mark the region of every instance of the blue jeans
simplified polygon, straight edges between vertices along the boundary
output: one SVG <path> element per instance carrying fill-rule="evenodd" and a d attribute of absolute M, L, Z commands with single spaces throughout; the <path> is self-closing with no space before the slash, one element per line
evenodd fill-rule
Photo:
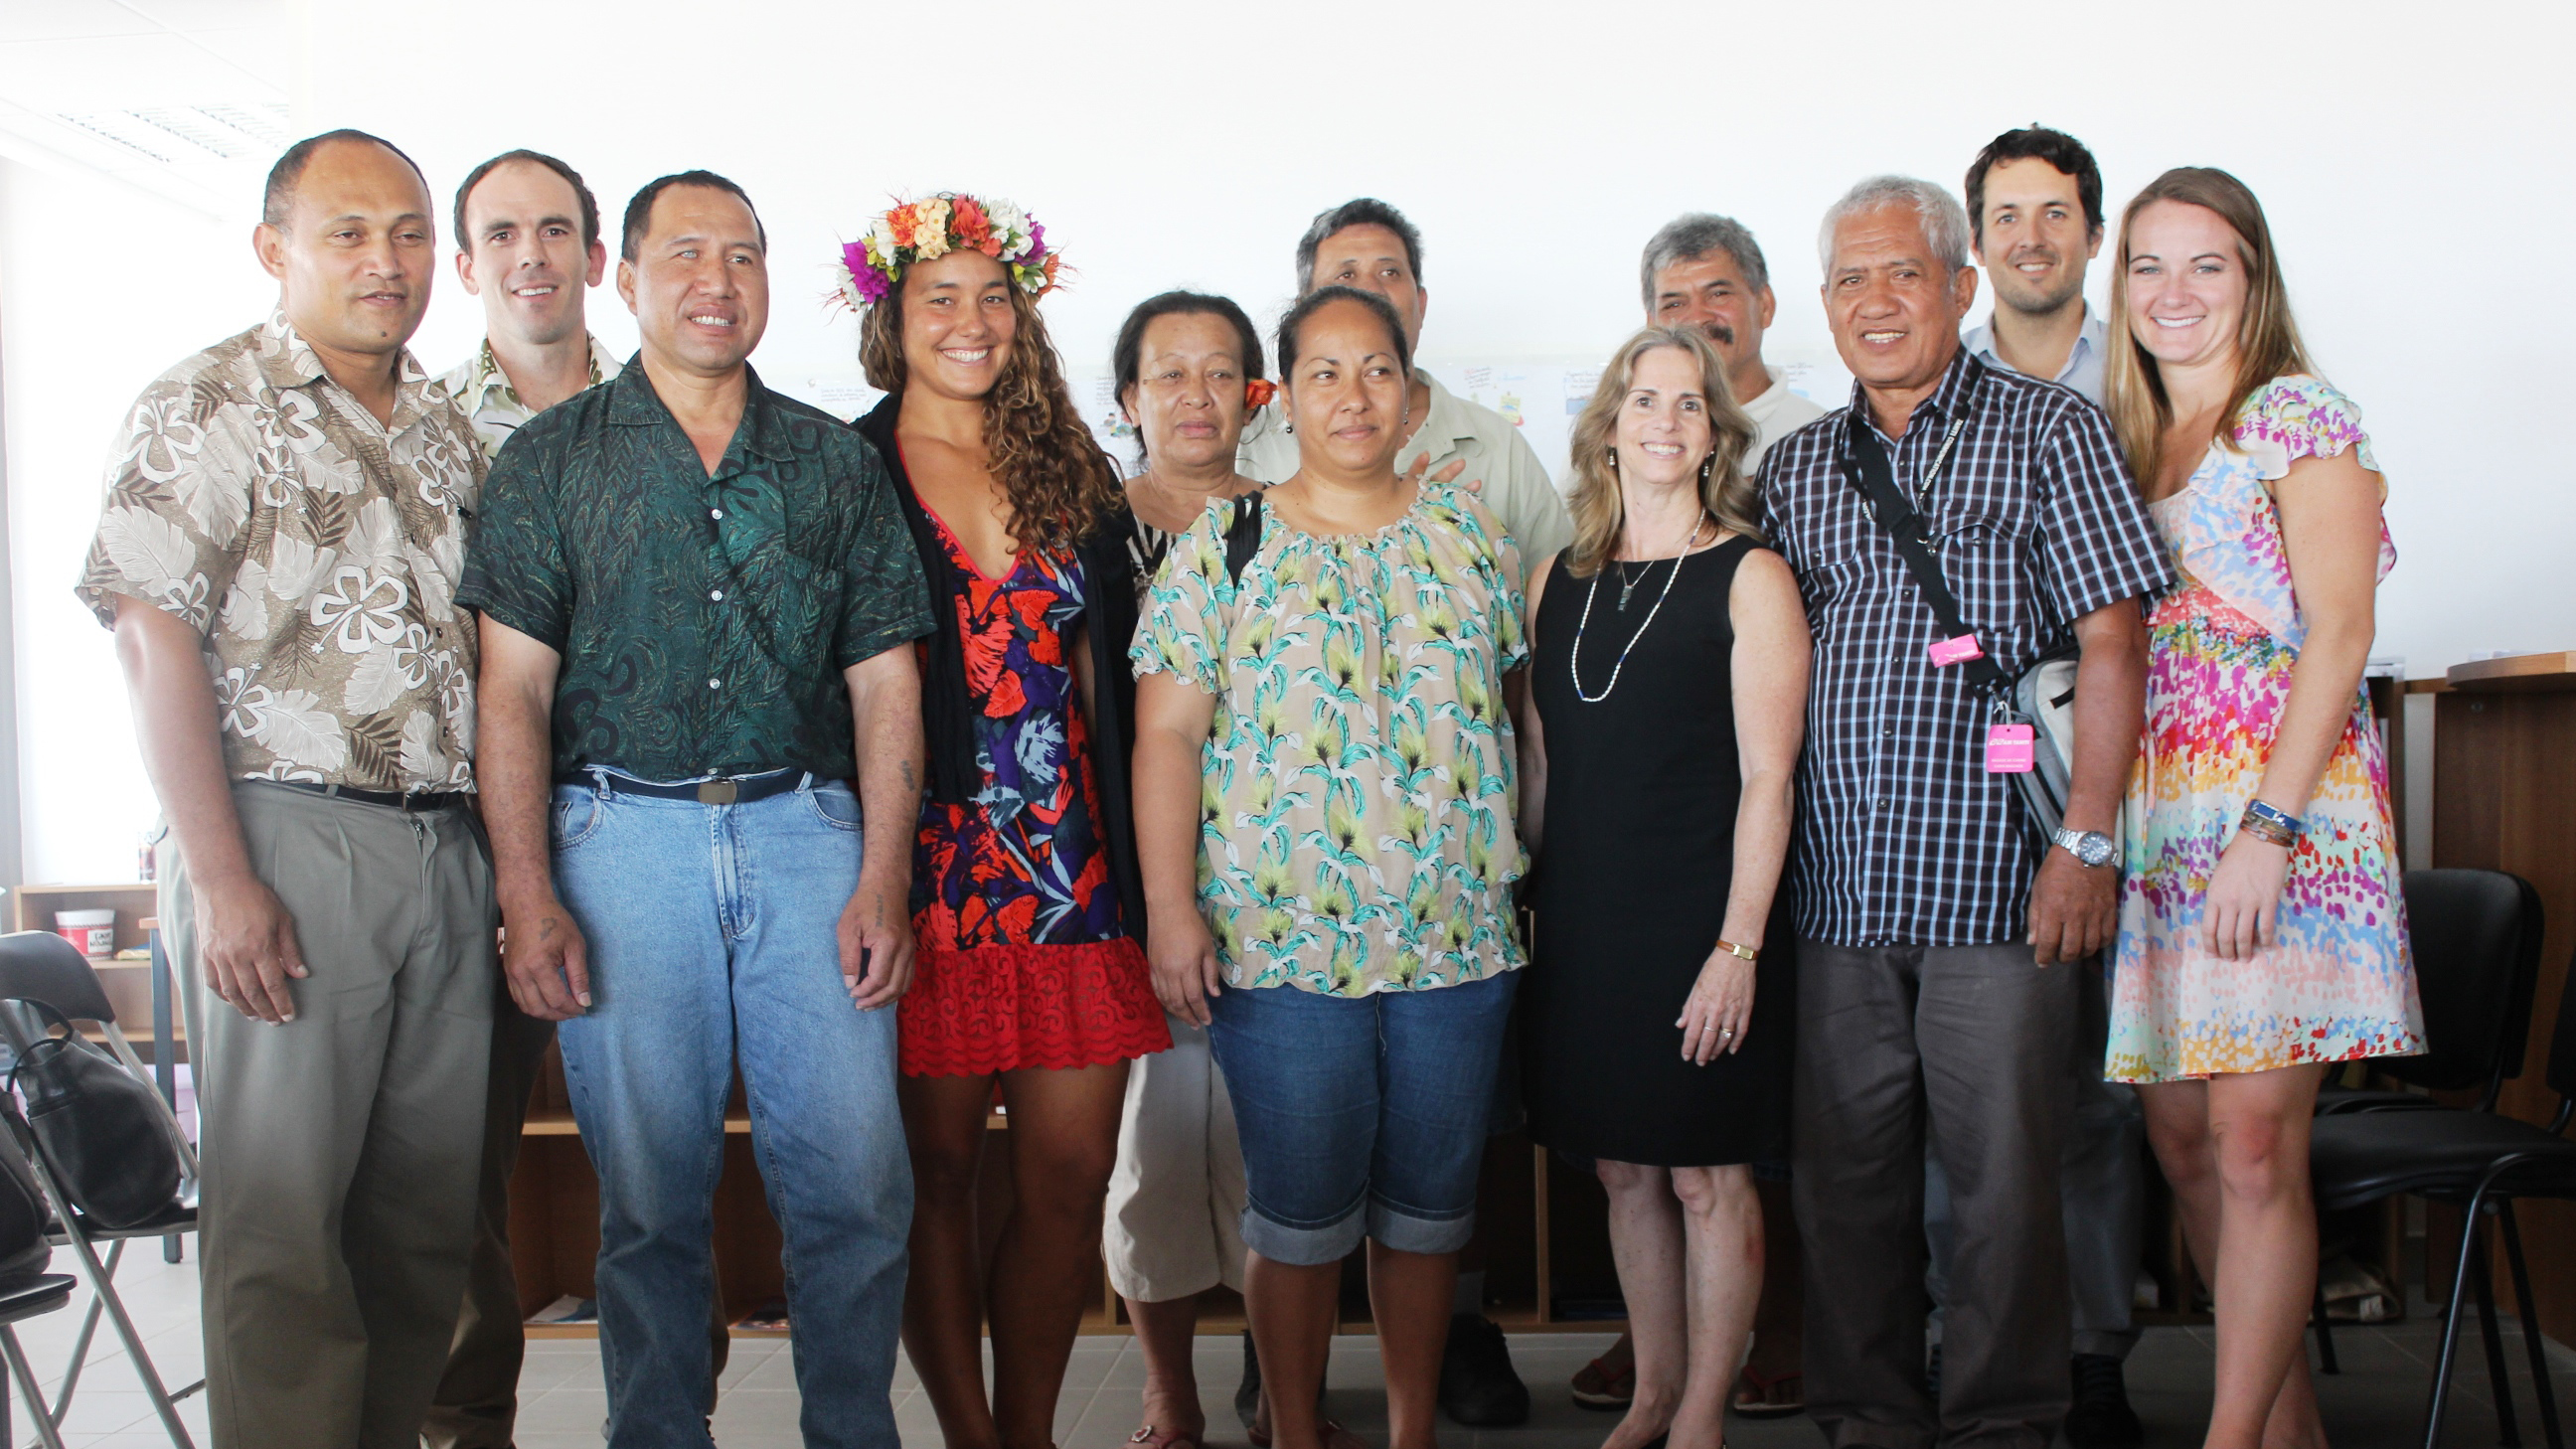
<path fill-rule="evenodd" d="M 1390 1249 L 1428 1254 L 1458 1251 L 1473 1234 L 1476 1193 L 1497 1071 L 1518 972 L 1507 972 L 1468 984 L 1349 998 L 1310 992 L 1291 986 L 1225 990 L 1212 1005 L 1211 1041 L 1235 1111 L 1248 1182 L 1242 1233 L 1246 1248 L 1286 1265 L 1338 1262 L 1368 1236 Z"/>
<path fill-rule="evenodd" d="M 712 1201 L 722 1164 L 725 1108 L 737 1055 L 747 1093 L 757 1165 L 780 1229 L 805 1445 L 897 1449 L 889 1387 L 895 1367 L 913 1189 L 895 1091 L 896 1013 L 857 1011 L 842 979 L 835 927 L 860 873 L 859 805 L 845 784 L 821 782 L 750 804 L 710 805 L 616 793 L 613 774 L 602 787 L 558 786 L 551 816 L 556 887 L 587 939 L 593 1007 L 561 1025 L 559 1040 L 580 1137 L 599 1177 L 601 1237 L 595 1281 L 613 1449 L 708 1449 Z"/>

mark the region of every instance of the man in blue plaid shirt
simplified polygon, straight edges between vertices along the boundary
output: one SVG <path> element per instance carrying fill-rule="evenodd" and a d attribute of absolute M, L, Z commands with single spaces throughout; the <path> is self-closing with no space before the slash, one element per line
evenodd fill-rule
<path fill-rule="evenodd" d="M 1774 445 L 1760 470 L 1771 537 L 1798 575 L 1815 640 L 1794 879 L 1801 958 L 1794 1168 L 1808 1282 L 1806 1400 L 1835 1449 L 1984 1445 L 2045 1449 L 2067 1411 L 2070 1333 L 2057 1169 L 2066 1122 L 2077 969 L 2110 942 L 2116 920 L 2116 813 L 2142 730 L 2147 639 L 2140 602 L 2172 577 L 2104 416 L 2067 388 L 1986 366 L 1960 349 L 1959 326 L 1976 293 L 1964 211 L 1944 189 L 1905 177 L 1864 180 L 1830 210 L 1823 229 L 1824 299 L 1840 353 L 1857 380 L 1852 402 Z M 1990 705 L 1962 658 L 1979 651 L 2008 679 L 2071 642 L 2081 650 L 2070 797 L 2055 844 L 2039 842 L 2009 774 L 1989 770 Z M 1951 1179 L 1957 1225 L 1939 1405 L 1925 1392 L 1922 1191 L 1926 1136 Z M 1952 639 L 1845 465 L 1875 452 L 1924 519 L 1926 542 L 1974 640 Z"/>

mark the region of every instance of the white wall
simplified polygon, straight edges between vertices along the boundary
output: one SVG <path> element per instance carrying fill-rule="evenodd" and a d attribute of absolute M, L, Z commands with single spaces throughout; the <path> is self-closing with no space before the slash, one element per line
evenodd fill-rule
<path fill-rule="evenodd" d="M 1983 140 L 2034 119 L 2074 132 L 2101 156 L 2112 208 L 2168 164 L 2222 164 L 2246 178 L 2269 207 L 2303 323 L 2325 370 L 2363 405 L 2389 479 L 2401 566 L 2381 592 L 2383 652 L 2428 675 L 2478 651 L 2576 646 L 2576 591 L 2561 560 L 2576 517 L 2554 333 L 2556 250 L 2576 229 L 2564 154 L 2576 117 L 2558 62 L 2576 33 L 2564 6 L 2242 3 L 2207 12 L 2057 5 L 2030 12 L 1846 3 L 1749 9 L 1613 1 L 1335 6 L 1058 2 L 1041 8 L 743 2 L 724 8 L 634 1 L 494 10 L 335 4 L 306 11 L 301 129 L 359 124 L 410 148 L 443 193 L 482 157 L 518 144 L 555 151 L 588 174 L 610 215 L 651 175 L 703 164 L 749 188 L 773 235 L 774 320 L 755 363 L 773 383 L 809 395 L 856 380 L 852 323 L 823 309 L 837 247 L 894 194 L 946 187 L 1002 193 L 1036 212 L 1080 275 L 1047 309 L 1071 365 L 1097 370 L 1126 307 L 1182 283 L 1230 293 L 1265 321 L 1289 296 L 1292 243 L 1315 210 L 1365 192 L 1394 201 L 1426 232 L 1428 362 L 1597 360 L 1639 319 L 1634 259 L 1652 229 L 1685 208 L 1734 213 L 1765 242 L 1781 302 L 1773 358 L 1830 364 L 1812 238 L 1823 207 L 1862 174 L 1908 170 L 1953 186 Z M 238 230 L 173 224 L 161 235 L 84 237 L 78 296 L 52 303 L 9 292 L 9 427 L 14 501 L 31 877 L 127 868 L 131 824 L 76 801 L 140 799 L 97 773 L 131 766 L 107 643 L 67 602 L 105 437 L 131 393 L 169 360 L 256 317 L 263 291 Z M 0 281 L 52 283 L 59 233 L 25 212 L 16 172 L 0 199 Z M 479 314 L 449 278 L 416 345 L 433 369 L 464 355 Z M 76 681 L 104 702 L 48 726 L 57 681 Z M 31 379 L 24 357 L 70 346 L 88 365 Z M 623 349 L 632 326 L 603 289 L 597 330 Z"/>
<path fill-rule="evenodd" d="M 140 765 L 110 635 L 71 594 L 96 518 L 109 448 L 132 400 L 157 373 L 187 354 L 264 316 L 275 291 L 252 259 L 246 226 L 220 225 L 111 181 L 0 162 L 0 404 L 5 406 L 19 730 L 19 773 L 25 877 L 29 881 L 133 880 L 140 835 L 157 813 Z"/>

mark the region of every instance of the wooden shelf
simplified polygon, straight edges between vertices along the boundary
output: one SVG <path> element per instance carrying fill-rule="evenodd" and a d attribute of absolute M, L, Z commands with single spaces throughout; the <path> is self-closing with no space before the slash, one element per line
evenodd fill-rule
<path fill-rule="evenodd" d="M 568 1109 L 532 1109 L 525 1120 L 522 1130 L 522 1136 L 578 1136 L 578 1125 Z M 729 1112 L 725 1119 L 726 1134 L 748 1134 L 752 1128 L 747 1115 Z M 988 1128 L 999 1131 L 1007 1128 L 1007 1118 L 997 1109 L 988 1118 Z"/>

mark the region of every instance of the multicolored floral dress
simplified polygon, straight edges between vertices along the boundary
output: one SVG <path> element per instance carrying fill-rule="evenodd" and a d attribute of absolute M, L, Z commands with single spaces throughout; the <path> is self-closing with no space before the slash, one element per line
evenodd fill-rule
<path fill-rule="evenodd" d="M 1139 676 L 1165 671 L 1218 699 L 1205 751 L 1199 897 L 1230 986 L 1282 986 L 1346 997 L 1458 985 L 1519 968 L 1525 960 L 1513 918 L 1511 888 L 1525 865 L 1515 826 L 1515 733 L 1501 696 L 1500 676 L 1526 662 L 1519 553 L 1483 505 L 1444 485 L 1425 484 L 1405 516 L 1374 534 L 1323 537 L 1300 532 L 1264 508 L 1259 547 L 1237 580 L 1228 578 L 1224 534 L 1232 504 L 1220 502 L 1174 544 L 1150 594 L 1130 655 Z"/>
<path fill-rule="evenodd" d="M 2106 1078 L 2141 1084 L 2422 1052 L 2422 1023 L 2406 930 L 2384 750 L 2365 695 L 2359 695 L 2307 811 L 2278 907 L 2277 942 L 2248 960 L 2223 961 L 2200 946 L 2201 913 L 2212 873 L 2266 767 L 2305 631 L 2268 481 L 2282 477 L 2298 459 L 2356 452 L 2361 467 L 2378 473 L 2355 405 L 2317 378 L 2291 374 L 2265 385 L 2238 414 L 2232 449 L 2215 442 L 2184 488 L 2149 509 L 2176 558 L 2180 581 L 2152 613 L 2147 742 L 2127 795 L 2125 861 Z M 2384 578 L 2396 558 L 2383 523 L 2378 572 Z"/>
<path fill-rule="evenodd" d="M 1125 1060 L 1165 1049 L 1171 1042 L 1142 949 L 1124 930 L 1106 848 L 1099 837 L 1100 799 L 1065 638 L 1083 609 L 1080 564 L 1071 554 L 1021 548 L 1005 578 L 988 578 L 942 521 L 937 531 L 965 591 L 955 598 L 982 785 L 969 806 L 927 802 L 917 840 L 913 902 L 918 958 L 915 983 L 900 1005 L 899 1061 L 907 1075 L 983 1074 L 1025 1068 L 1065 1069 Z"/>

